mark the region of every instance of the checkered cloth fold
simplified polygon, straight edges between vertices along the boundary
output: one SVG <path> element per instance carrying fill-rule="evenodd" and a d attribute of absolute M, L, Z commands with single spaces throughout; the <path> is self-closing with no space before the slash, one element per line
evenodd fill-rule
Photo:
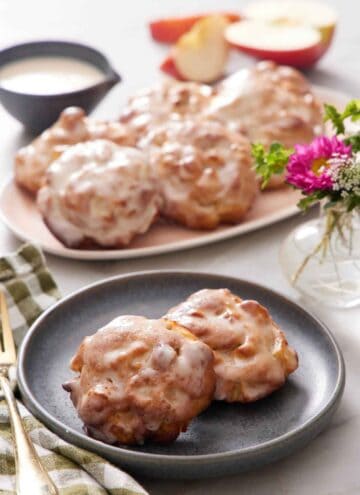
<path fill-rule="evenodd" d="M 134 479 L 95 454 L 69 444 L 47 429 L 27 411 L 20 402 L 19 407 L 26 428 L 30 435 L 46 469 L 57 486 L 61 495 L 146 495 L 147 493 Z M 29 327 L 43 311 L 59 299 L 60 294 L 56 284 L 46 265 L 42 252 L 35 245 L 25 244 L 15 253 L 0 258 L 0 289 L 5 292 L 7 299 L 10 319 L 16 343 L 18 346 Z M 12 440 L 6 403 L 0 400 L 0 494 L 5 495 L 15 495 L 15 470 Z"/>

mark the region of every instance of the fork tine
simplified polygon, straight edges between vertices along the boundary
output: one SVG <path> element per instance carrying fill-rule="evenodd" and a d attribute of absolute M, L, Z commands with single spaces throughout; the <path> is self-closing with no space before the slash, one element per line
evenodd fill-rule
<path fill-rule="evenodd" d="M 7 364 L 16 364 L 16 352 L 15 345 L 11 328 L 5 295 L 0 289 L 0 311 L 2 327 L 3 343 L 4 348 L 3 350 L 6 355 L 7 360 Z"/>

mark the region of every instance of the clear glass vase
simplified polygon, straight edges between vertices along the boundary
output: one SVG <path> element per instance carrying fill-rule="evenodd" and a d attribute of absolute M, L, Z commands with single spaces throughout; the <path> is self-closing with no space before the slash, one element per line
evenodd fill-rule
<path fill-rule="evenodd" d="M 286 276 L 293 287 L 305 296 L 328 306 L 340 308 L 348 308 L 360 305 L 360 217 L 358 209 L 346 214 L 340 210 L 333 209 L 330 213 L 336 216 L 329 217 L 329 210 L 323 210 L 319 219 L 306 222 L 295 229 L 288 235 L 281 248 L 280 255 L 280 262 Z M 333 221 L 343 215 L 329 235 L 329 219 Z"/>

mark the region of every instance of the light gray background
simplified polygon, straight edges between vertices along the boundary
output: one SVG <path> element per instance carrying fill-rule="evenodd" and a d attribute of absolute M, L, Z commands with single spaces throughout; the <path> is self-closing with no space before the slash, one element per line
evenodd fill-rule
<path fill-rule="evenodd" d="M 239 9 L 247 2 L 226 0 L 220 2 L 215 0 L 105 0 L 101 1 L 87 0 L 2 0 L 0 4 L 0 47 L 19 41 L 46 38 L 64 38 L 87 42 L 104 50 L 124 78 L 123 84 L 113 90 L 96 112 L 101 117 L 116 117 L 123 101 L 135 89 L 154 82 L 160 77 L 157 67 L 167 49 L 155 44 L 149 38 L 146 23 L 149 19 L 167 15 L 221 9 Z M 144 485 L 154 494 L 191 495 L 239 494 L 250 495 L 352 495 L 360 492 L 360 395 L 359 390 L 360 362 L 360 310 L 334 311 L 300 301 L 331 328 L 343 351 L 347 368 L 347 383 L 343 401 L 329 428 L 306 448 L 286 459 L 254 472 L 221 479 L 185 482 L 144 481 Z M 279 247 L 286 234 L 304 219 L 297 217 L 260 231 L 210 246 L 151 258 L 116 262 L 77 262 L 47 256 L 49 264 L 64 294 L 107 276 L 138 270 L 176 268 L 189 269 L 233 275 L 263 284 L 296 299 L 297 295 L 288 285 L 281 272 L 278 260 Z M 356 0 L 331 0 L 332 4 L 340 11 L 340 22 L 333 46 L 328 54 L 308 76 L 313 82 L 346 92 L 351 96 L 359 97 L 360 77 L 359 51 L 360 47 L 359 23 L 360 3 Z M 14 150 L 30 139 L 19 125 L 0 108 L 0 140 L 1 144 L 0 181 L 4 180 L 11 169 Z M 20 244 L 0 223 L 0 254 L 14 249 Z M 237 55 L 232 62 L 236 68 L 253 62 Z"/>

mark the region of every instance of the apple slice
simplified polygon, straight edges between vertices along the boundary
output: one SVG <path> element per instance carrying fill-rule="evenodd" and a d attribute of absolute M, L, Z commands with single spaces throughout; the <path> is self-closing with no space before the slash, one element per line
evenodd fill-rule
<path fill-rule="evenodd" d="M 155 20 L 149 23 L 149 26 L 152 38 L 156 41 L 164 43 L 176 43 L 181 36 L 187 32 L 200 20 L 212 14 L 201 14 L 199 15 L 195 15 L 184 17 L 174 17 Z M 240 15 L 232 12 L 224 12 L 217 15 L 222 15 L 227 18 L 229 22 L 235 22 L 240 20 Z"/>
<path fill-rule="evenodd" d="M 222 76 L 227 60 L 229 48 L 224 36 L 224 31 L 228 24 L 227 19 L 223 16 L 209 16 L 197 22 L 190 31 L 182 36 L 178 41 L 174 47 L 171 54 L 175 67 L 181 78 L 188 80 L 207 83 L 212 82 L 218 79 Z"/>
<path fill-rule="evenodd" d="M 299 25 L 273 24 L 260 20 L 245 20 L 229 25 L 226 30 L 225 36 L 230 45 L 237 48 L 246 53 L 260 59 L 269 59 L 281 64 L 290 65 L 296 67 L 308 67 L 314 64 L 323 54 L 322 39 L 319 31 L 310 26 Z"/>
<path fill-rule="evenodd" d="M 324 54 L 331 42 L 337 22 L 338 16 L 334 9 L 327 5 L 316 1 L 286 0 L 270 0 L 264 1 L 253 2 L 244 10 L 245 18 L 255 20 L 261 20 L 268 23 L 292 26 L 301 25 L 306 25 L 311 26 L 320 32 L 322 43 L 322 51 Z"/>

